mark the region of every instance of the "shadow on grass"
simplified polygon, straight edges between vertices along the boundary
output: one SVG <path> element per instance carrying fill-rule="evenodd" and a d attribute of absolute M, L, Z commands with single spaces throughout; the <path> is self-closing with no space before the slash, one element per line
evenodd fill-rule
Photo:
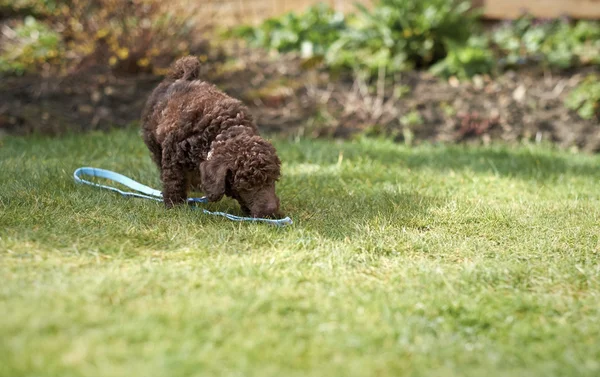
<path fill-rule="evenodd" d="M 389 142 L 369 141 L 338 143 L 305 140 L 297 143 L 285 143 L 279 148 L 282 161 L 287 161 L 296 173 L 285 175 L 281 186 L 283 209 L 295 222 L 292 232 L 296 229 L 335 240 L 354 240 L 360 237 L 376 237 L 391 226 L 409 230 L 426 231 L 435 220 L 432 209 L 445 206 L 449 199 L 442 190 L 440 196 L 418 192 L 419 175 L 406 171 L 431 170 L 431 177 L 439 172 L 454 171 L 497 175 L 547 183 L 558 180 L 560 176 L 600 178 L 599 157 L 573 156 L 541 148 L 512 148 L 495 146 L 487 148 L 421 146 L 413 149 Z M 12 161 L 6 158 L 0 176 L 3 189 L 0 197 L 0 228 L 11 228 L 13 237 L 20 241 L 42 240 L 58 248 L 79 237 L 98 243 L 104 235 L 93 229 L 110 226 L 120 240 L 130 241 L 133 248 L 142 246 L 168 248 L 183 246 L 192 238 L 205 242 L 205 231 L 192 231 L 197 224 L 209 225 L 215 239 L 226 237 L 238 238 L 237 225 L 211 216 L 168 213 L 159 205 L 124 199 L 75 185 L 72 180 L 73 158 L 57 158 L 65 147 L 60 143 L 53 141 L 43 148 L 38 145 L 29 146 Z M 125 151 L 129 143 L 123 142 L 123 151 L 97 152 L 100 157 L 89 160 L 96 166 L 111 168 L 148 184 L 157 183 L 157 176 L 143 147 L 135 153 Z M 240 214 L 238 205 L 232 199 L 206 206 L 210 210 Z M 165 230 L 181 233 L 190 238 L 172 240 Z M 25 152 L 38 148 L 39 157 L 34 159 Z M 119 218 L 113 223 L 107 223 L 104 219 L 111 216 Z M 141 168 L 136 162 L 131 168 L 131 159 L 145 163 Z M 410 185 L 401 184 L 408 176 L 412 180 Z M 90 146 L 80 147 L 82 156 Z M 13 155 L 22 146 L 12 146 Z M 98 145 L 104 145 L 104 139 L 99 137 Z M 118 251 L 123 246 L 112 243 Z M 2 217 L 2 210 L 9 214 Z"/>
<path fill-rule="evenodd" d="M 297 171 L 287 177 L 286 190 L 295 194 L 285 199 L 286 210 L 300 226 L 331 239 L 351 238 L 362 233 L 361 227 L 376 227 L 380 224 L 391 224 L 403 228 L 417 230 L 427 230 L 434 221 L 431 209 L 443 206 L 449 201 L 448 197 L 425 195 L 416 191 L 418 187 L 413 179 L 410 185 L 403 186 L 402 181 L 413 174 L 407 171 L 431 170 L 433 174 L 451 171 L 490 175 L 540 182 L 547 184 L 571 177 L 600 177 L 600 171 L 596 165 L 597 157 L 578 155 L 572 156 L 554 151 L 549 148 L 513 148 L 502 146 L 479 148 L 460 146 L 441 147 L 427 146 L 412 149 L 392 143 L 376 143 L 369 141 L 343 144 L 322 143 L 311 144 L 312 150 L 299 143 L 286 152 L 285 156 L 315 169 L 314 173 Z M 341 173 L 327 167 L 333 167 L 340 159 L 351 168 Z"/>
<path fill-rule="evenodd" d="M 379 184 L 373 187 L 349 191 L 344 187 L 339 185 L 339 176 L 319 176 L 317 188 L 307 186 L 306 182 L 310 182 L 311 177 L 306 175 L 296 175 L 293 179 L 298 190 L 290 197 L 284 198 L 285 202 L 284 206 L 287 214 L 291 216 L 295 222 L 296 226 L 330 239 L 339 240 L 347 238 L 351 239 L 364 232 L 366 228 L 376 228 L 390 226 L 418 230 L 428 230 L 432 222 L 431 208 L 441 206 L 446 203 L 446 198 L 423 195 L 415 192 L 395 189 L 386 189 L 384 185 Z"/>
<path fill-rule="evenodd" d="M 300 162 L 309 161 L 334 164 L 342 154 L 345 162 L 363 161 L 367 160 L 395 167 L 405 167 L 411 169 L 433 169 L 439 171 L 467 171 L 541 181 L 554 180 L 560 175 L 583 176 L 594 176 L 600 178 L 600 161 L 597 156 L 569 155 L 565 152 L 559 152 L 548 147 L 513 147 L 497 145 L 489 147 L 451 146 L 424 146 L 410 148 L 387 141 L 362 140 L 348 143 L 310 142 L 311 149 L 307 152 L 303 150 L 308 148 L 306 140 L 292 145 L 290 150 L 285 152 L 285 156 L 289 156 Z"/>
<path fill-rule="evenodd" d="M 406 157 L 405 164 L 410 168 L 419 169 L 427 167 L 442 171 L 453 170 L 468 170 L 480 173 L 490 173 L 502 176 L 536 180 L 540 181 L 553 180 L 558 176 L 566 174 L 584 176 L 599 176 L 598 165 L 587 162 L 568 160 L 564 157 L 535 152 L 531 153 L 525 150 L 515 151 L 492 149 L 473 150 L 469 149 L 461 150 L 455 147 L 449 150 L 431 151 L 425 156 L 421 154 L 411 154 Z"/>

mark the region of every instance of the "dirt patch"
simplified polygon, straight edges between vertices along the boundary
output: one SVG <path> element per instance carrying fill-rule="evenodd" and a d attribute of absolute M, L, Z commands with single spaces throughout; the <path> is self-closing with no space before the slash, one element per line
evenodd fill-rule
<path fill-rule="evenodd" d="M 311 137 L 348 137 L 358 133 L 386 135 L 403 142 L 417 143 L 421 141 L 438 142 L 471 142 L 488 144 L 493 141 L 514 142 L 529 140 L 540 142 L 550 141 L 564 148 L 572 147 L 591 152 L 600 152 L 600 125 L 598 120 L 585 120 L 563 106 L 566 96 L 586 75 L 600 72 L 599 68 L 587 68 L 575 72 L 553 73 L 530 69 L 517 72 L 508 72 L 495 79 L 480 77 L 470 82 L 447 81 L 437 78 L 426 72 L 408 72 L 395 78 L 368 83 L 351 77 L 335 77 L 323 71 L 312 69 L 304 70 L 300 61 L 289 56 L 266 56 L 240 50 L 234 54 L 240 58 L 213 78 L 221 87 L 249 103 L 261 126 L 268 130 L 292 132 Z"/>
<path fill-rule="evenodd" d="M 55 135 L 67 132 L 77 132 L 95 130 L 104 130 L 114 127 L 123 127 L 138 119 L 146 96 L 157 82 L 157 78 L 149 76 L 141 77 L 118 78 L 108 74 L 98 74 L 94 75 L 78 75 L 60 79 L 29 77 L 4 79 L 0 85 L 0 95 L 3 99 L 0 108 L 0 128 L 6 132 L 21 135 L 34 133 Z"/>
<path fill-rule="evenodd" d="M 468 83 L 440 80 L 425 72 L 410 72 L 391 79 L 368 83 L 349 77 L 335 77 L 317 68 L 305 69 L 310 63 L 318 66 L 318 62 L 303 62 L 292 56 L 277 56 L 235 45 L 224 56 L 236 56 L 236 59 L 210 61 L 203 65 L 203 76 L 248 104 L 262 129 L 269 132 L 293 133 L 311 137 L 347 137 L 360 133 L 384 134 L 406 143 L 431 142 L 465 142 L 488 143 L 494 141 L 515 142 L 523 140 L 551 141 L 565 148 L 575 147 L 590 152 L 600 152 L 600 126 L 597 121 L 584 120 L 563 105 L 566 94 L 588 74 L 600 72 L 597 68 L 568 73 L 552 74 L 533 70 L 507 73 L 495 79 L 480 78 Z M 2 79 L 0 86 L 0 130 L 15 134 L 43 133 L 48 134 L 106 129 L 125 126 L 138 121 L 145 99 L 161 78 L 147 75 L 116 77 L 95 67 L 92 71 L 63 78 L 26 77 Z"/>

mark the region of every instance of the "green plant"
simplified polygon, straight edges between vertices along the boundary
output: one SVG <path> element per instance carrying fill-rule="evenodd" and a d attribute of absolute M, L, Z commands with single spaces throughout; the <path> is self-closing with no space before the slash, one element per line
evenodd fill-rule
<path fill-rule="evenodd" d="M 537 21 L 529 16 L 525 16 L 513 22 L 505 24 L 492 33 L 491 39 L 500 58 L 501 65 L 508 67 L 513 67 L 524 64 L 533 63 L 552 68 L 566 69 L 575 66 L 600 63 L 600 23 L 591 21 L 579 21 L 573 24 L 563 20 Z"/>
<path fill-rule="evenodd" d="M 339 33 L 346 28 L 346 19 L 343 14 L 335 11 L 325 4 L 321 3 L 311 7 L 305 12 L 301 14 L 290 12 L 280 17 L 268 19 L 257 27 L 239 27 L 232 32 L 233 36 L 243 37 L 255 45 L 275 50 L 279 52 L 301 51 L 304 57 L 322 56 L 333 42 L 339 38 Z"/>
<path fill-rule="evenodd" d="M 600 22 L 586 21 L 579 21 L 570 29 L 569 38 L 573 47 L 573 51 L 578 58 L 580 63 L 585 65 L 590 64 L 600 64 Z"/>
<path fill-rule="evenodd" d="M 565 101 L 565 105 L 570 109 L 575 111 L 584 119 L 591 119 L 595 117 L 600 120 L 600 78 L 595 75 L 590 75 L 568 95 Z"/>
<path fill-rule="evenodd" d="M 442 59 L 447 55 L 449 43 L 464 43 L 475 28 L 476 13 L 469 13 L 470 6 L 468 2 L 457 2 L 453 0 L 380 0 L 371 11 L 358 4 L 359 13 L 349 24 L 349 28 L 342 33 L 340 39 L 333 44 L 327 53 L 327 61 L 331 66 L 349 68 L 375 75 L 383 68 L 389 73 L 396 72 L 416 67 L 427 67 Z"/>
<path fill-rule="evenodd" d="M 464 45 L 448 41 L 448 54 L 444 59 L 432 66 L 431 70 L 434 74 L 446 77 L 455 76 L 461 79 L 466 79 L 478 74 L 488 74 L 492 72 L 495 59 L 492 52 L 489 48 L 486 37 L 474 37 L 470 38 Z"/>
<path fill-rule="evenodd" d="M 472 13 L 468 2 L 457 2 L 453 0 L 380 0 L 371 10 L 357 4 L 358 13 L 346 17 L 323 4 L 312 7 L 303 14 L 289 13 L 281 17 L 269 19 L 257 27 L 244 26 L 236 29 L 230 34 L 249 40 L 252 44 L 282 52 L 299 51 L 305 57 L 324 56 L 327 64 L 334 69 L 349 69 L 376 76 L 383 70 L 387 74 L 417 67 L 428 67 L 446 56 L 449 43 L 464 43 L 475 28 L 476 13 Z"/>
<path fill-rule="evenodd" d="M 400 123 L 404 126 L 408 127 L 412 127 L 417 126 L 423 124 L 423 119 L 420 113 L 416 110 L 413 110 L 407 113 L 407 114 L 400 117 Z"/>

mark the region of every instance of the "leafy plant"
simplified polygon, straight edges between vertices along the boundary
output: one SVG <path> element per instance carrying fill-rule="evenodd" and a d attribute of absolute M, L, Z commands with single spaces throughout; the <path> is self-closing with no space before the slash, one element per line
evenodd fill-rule
<path fill-rule="evenodd" d="M 417 126 L 423 124 L 423 119 L 420 113 L 417 110 L 413 110 L 407 113 L 407 114 L 400 117 L 400 123 L 405 126 L 408 127 L 412 127 Z"/>
<path fill-rule="evenodd" d="M 339 38 L 340 32 L 346 28 L 346 19 L 343 14 L 335 11 L 326 4 L 321 3 L 311 7 L 304 13 L 298 14 L 291 12 L 277 18 L 271 18 L 267 20 L 258 27 L 240 27 L 233 31 L 233 35 L 245 38 L 255 45 L 275 50 L 280 52 L 301 51 L 304 57 L 323 56 L 332 43 Z"/>
<path fill-rule="evenodd" d="M 477 15 L 469 12 L 470 6 L 468 2 L 457 2 L 453 0 L 380 0 L 371 11 L 358 4 L 359 12 L 353 22 L 349 23 L 349 28 L 342 33 L 340 39 L 334 43 L 328 51 L 327 62 L 334 67 L 343 67 L 365 72 L 375 75 L 383 68 L 388 72 L 396 72 L 417 67 L 427 67 L 444 58 L 447 54 L 448 43 L 464 43 L 473 31 Z"/>
<path fill-rule="evenodd" d="M 584 119 L 591 119 L 595 117 L 600 119 L 600 78 L 595 75 L 590 75 L 570 93 L 565 102 L 566 107 L 572 110 L 577 111 L 578 115 Z"/>
<path fill-rule="evenodd" d="M 478 74 L 487 74 L 493 71 L 494 65 L 494 57 L 492 52 L 489 48 L 488 42 L 485 37 L 474 37 L 469 38 L 465 45 L 448 42 L 448 55 L 441 61 L 435 64 L 431 70 L 434 74 L 446 77 L 455 76 L 461 79 L 466 79 L 474 76 Z"/>
<path fill-rule="evenodd" d="M 380 0 L 371 10 L 361 5 L 357 5 L 358 13 L 347 17 L 324 4 L 311 7 L 308 11 L 302 14 L 290 13 L 278 18 L 271 18 L 258 27 L 242 27 L 235 29 L 232 35 L 245 38 L 255 45 L 275 50 L 279 52 L 300 51 L 304 57 L 323 56 L 330 67 L 359 71 L 371 76 L 379 75 L 382 70 L 387 74 L 417 67 L 427 67 L 447 56 L 449 43 L 464 43 L 475 28 L 476 14 L 470 12 L 470 5 L 468 1 L 458 2 L 451 0 Z"/>
<path fill-rule="evenodd" d="M 561 20 L 556 20 L 541 22 L 535 20 L 531 17 L 525 16 L 512 23 L 507 23 L 492 33 L 491 38 L 500 57 L 500 61 L 503 66 L 512 67 L 529 63 L 541 64 L 546 67 L 564 69 L 575 66 L 600 63 L 600 23 L 590 21 L 580 21 L 574 24 Z"/>

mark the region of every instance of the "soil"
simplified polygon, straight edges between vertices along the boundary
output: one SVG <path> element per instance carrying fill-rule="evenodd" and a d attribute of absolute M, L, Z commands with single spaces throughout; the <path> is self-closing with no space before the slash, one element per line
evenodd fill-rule
<path fill-rule="evenodd" d="M 560 73 L 540 72 L 534 69 L 506 73 L 494 79 L 479 76 L 470 82 L 459 82 L 455 79 L 441 80 L 425 72 L 410 72 L 388 80 L 369 83 L 342 75 L 335 76 L 320 69 L 318 61 L 303 61 L 293 56 L 276 56 L 234 45 L 225 55 L 236 57 L 228 60 L 217 59 L 204 65 L 202 75 L 230 94 L 246 102 L 255 116 L 260 127 L 267 132 L 301 135 L 309 137 L 349 137 L 362 133 L 387 135 L 405 143 L 434 142 L 471 142 L 487 144 L 491 142 L 550 141 L 562 147 L 592 152 L 600 152 L 600 125 L 598 120 L 585 120 L 563 106 L 565 96 L 589 73 L 599 74 L 598 67 Z M 65 77 L 44 78 L 37 76 L 3 78 L 0 82 L 0 132 L 22 135 L 34 133 L 56 135 L 67 133 L 125 127 L 138 121 L 144 102 L 151 91 L 161 78 L 147 74 L 117 76 L 101 67 L 90 67 L 85 71 Z"/>

